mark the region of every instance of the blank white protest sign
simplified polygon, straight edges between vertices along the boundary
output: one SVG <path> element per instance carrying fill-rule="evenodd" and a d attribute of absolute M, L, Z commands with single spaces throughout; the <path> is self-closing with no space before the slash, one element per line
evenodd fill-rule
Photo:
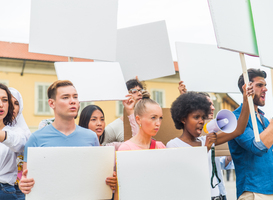
<path fill-rule="evenodd" d="M 166 25 L 165 21 L 158 21 L 160 22 L 155 22 L 137 26 L 127 28 L 119 29 L 117 39 L 117 60 L 120 64 L 126 81 L 134 78 L 138 75 L 139 80 L 147 80 L 161 77 L 175 74 L 174 66 L 172 57 Z"/>
<path fill-rule="evenodd" d="M 273 68 L 273 11 L 272 13 L 273 7 L 273 1 L 271 0 L 251 0 L 251 5 L 254 23 L 256 36 L 257 40 L 261 65 L 268 67 Z"/>
<path fill-rule="evenodd" d="M 30 31 L 29 48 L 29 52 L 48 54 L 64 56 L 113 61 L 115 60 L 116 56 L 117 19 L 117 14 L 118 0 L 83 0 L 79 1 L 75 0 L 31 0 L 31 7 Z"/>
<path fill-rule="evenodd" d="M 188 91 L 209 92 L 221 93 L 234 92 L 240 92 L 237 85 L 238 79 L 242 73 L 239 55 L 237 53 L 224 50 L 218 49 L 216 45 L 198 44 L 176 42 L 176 47 L 177 51 L 180 79 L 184 82 L 186 86 Z"/>
<path fill-rule="evenodd" d="M 77 90 L 78 94 L 79 101 L 93 101 L 116 100 L 122 100 L 126 99 L 128 92 L 121 69 L 119 63 L 115 62 L 55 62 L 55 69 L 59 80 L 70 80 L 74 85 Z"/>
<path fill-rule="evenodd" d="M 127 151 L 116 151 L 117 167 L 117 171 L 119 190 L 119 200 L 127 199 L 134 200 L 152 200 L 150 199 L 163 200 L 169 199 L 172 200 L 184 199 L 197 200 L 211 200 L 210 187 L 210 182 L 207 151 L 206 147 L 185 147 L 181 148 L 149 150 Z"/>
<path fill-rule="evenodd" d="M 114 147 L 30 147 L 28 150 L 28 160 L 27 164 L 28 170 L 28 178 L 34 178 L 35 184 L 30 194 L 26 195 L 26 200 L 62 200 L 60 199 L 70 200 L 81 199 L 79 200 L 102 199 L 111 199 L 112 195 L 112 191 L 109 186 L 106 185 L 105 181 L 107 177 L 112 177 L 113 175 Z"/>
<path fill-rule="evenodd" d="M 248 0 L 208 0 L 211 15 L 218 47 L 229 50 L 248 54 L 253 55 L 258 55 L 257 43 L 256 42 L 255 33 L 252 21 L 251 13 L 251 9 Z"/>

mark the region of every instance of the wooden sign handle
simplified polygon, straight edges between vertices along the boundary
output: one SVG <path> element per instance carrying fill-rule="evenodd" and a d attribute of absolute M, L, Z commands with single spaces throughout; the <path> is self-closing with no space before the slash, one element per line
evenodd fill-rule
<path fill-rule="evenodd" d="M 258 129 L 257 122 L 255 114 L 254 105 L 252 96 L 249 96 L 248 98 L 248 102 L 251 116 L 252 124 L 254 132 L 255 140 L 256 142 L 260 142 L 260 139 Z M 244 80 L 244 81 L 248 86 L 249 80 L 249 79 L 246 66 L 245 58 L 243 53 L 239 53 L 242 67 L 243 74 Z"/>

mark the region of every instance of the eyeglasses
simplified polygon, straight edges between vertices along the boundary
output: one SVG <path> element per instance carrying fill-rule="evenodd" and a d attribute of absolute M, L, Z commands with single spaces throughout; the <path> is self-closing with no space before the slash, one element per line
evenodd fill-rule
<path fill-rule="evenodd" d="M 130 88 L 129 93 L 134 94 L 136 94 L 138 92 L 142 93 L 144 90 L 145 89 L 138 89 L 140 90 L 135 89 L 131 89 Z"/>

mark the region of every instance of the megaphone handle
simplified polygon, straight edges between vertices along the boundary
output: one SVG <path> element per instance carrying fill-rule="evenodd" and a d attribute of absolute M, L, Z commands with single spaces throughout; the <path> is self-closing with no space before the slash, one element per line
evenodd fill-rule
<path fill-rule="evenodd" d="M 214 143 L 211 148 L 211 154 L 212 170 L 211 183 L 211 187 L 214 188 L 221 182 L 221 180 L 218 176 L 217 167 L 216 168 L 215 157 L 215 150 Z M 213 179 L 215 175 L 218 181 L 218 183 L 214 185 L 213 184 Z"/>

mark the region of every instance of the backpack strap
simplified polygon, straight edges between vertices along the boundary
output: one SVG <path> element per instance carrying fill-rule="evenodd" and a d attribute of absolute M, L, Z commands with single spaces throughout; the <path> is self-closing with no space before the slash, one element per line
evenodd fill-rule
<path fill-rule="evenodd" d="M 155 149 L 156 147 L 156 140 L 155 139 L 151 139 L 150 149 Z"/>

